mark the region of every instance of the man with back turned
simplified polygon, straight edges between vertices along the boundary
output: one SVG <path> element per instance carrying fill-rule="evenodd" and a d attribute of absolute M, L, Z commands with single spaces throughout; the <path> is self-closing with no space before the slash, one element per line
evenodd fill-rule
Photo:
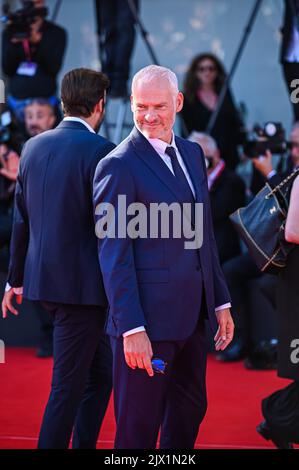
<path fill-rule="evenodd" d="M 53 314 L 54 326 L 54 362 L 51 391 L 44 415 L 38 443 L 39 448 L 67 448 L 73 431 L 73 448 L 95 448 L 100 427 L 111 394 L 111 350 L 103 331 L 107 306 L 97 259 L 97 239 L 95 235 L 92 199 L 92 184 L 95 170 L 99 161 L 114 148 L 113 144 L 97 135 L 104 113 L 106 89 L 109 83 L 107 77 L 101 73 L 86 69 L 75 69 L 66 74 L 62 83 L 61 95 L 65 118 L 56 129 L 45 132 L 29 140 L 23 149 L 16 189 L 15 205 L 10 264 L 6 291 L 2 304 L 4 319 L 9 311 L 18 314 L 12 303 L 14 295 L 23 291 L 24 298 L 40 301 Z"/>

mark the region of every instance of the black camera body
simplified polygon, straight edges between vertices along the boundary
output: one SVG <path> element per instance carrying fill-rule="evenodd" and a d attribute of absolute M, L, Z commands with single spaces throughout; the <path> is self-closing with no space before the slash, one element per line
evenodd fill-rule
<path fill-rule="evenodd" d="M 286 134 L 284 129 L 281 123 L 277 122 L 267 122 L 263 128 L 258 125 L 254 126 L 253 132 L 247 137 L 246 141 L 243 146 L 244 154 L 249 158 L 256 158 L 261 155 L 265 155 L 266 151 L 269 150 L 273 154 L 283 154 L 287 151 L 288 145 L 286 139 Z"/>
<path fill-rule="evenodd" d="M 13 38 L 22 40 L 29 39 L 31 32 L 31 25 L 35 22 L 37 18 L 45 18 L 48 14 L 48 10 L 46 7 L 36 8 L 33 1 L 25 0 L 23 3 L 24 7 L 14 12 L 10 12 L 10 8 L 8 3 L 3 4 L 3 14 L 4 14 L 1 18 L 1 22 L 7 26 L 6 30 L 10 38 Z"/>

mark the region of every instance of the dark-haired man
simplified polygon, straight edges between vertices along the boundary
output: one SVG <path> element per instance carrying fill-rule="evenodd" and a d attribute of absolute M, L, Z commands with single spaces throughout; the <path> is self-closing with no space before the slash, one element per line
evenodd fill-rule
<path fill-rule="evenodd" d="M 54 322 L 54 362 L 51 392 L 45 412 L 39 438 L 39 448 L 67 448 L 74 428 L 73 448 L 95 448 L 100 427 L 111 394 L 111 351 L 103 330 L 106 313 L 106 300 L 97 255 L 97 240 L 95 235 L 92 200 L 92 186 L 95 170 L 99 160 L 113 149 L 114 145 L 96 134 L 104 116 L 105 95 L 109 82 L 104 74 L 86 69 L 75 69 L 66 74 L 62 83 L 61 95 L 65 118 L 56 129 L 45 132 L 29 140 L 24 146 L 16 188 L 14 219 L 7 290 L 2 303 L 3 318 L 7 316 L 8 310 L 17 315 L 12 303 L 14 295 L 21 292 L 22 286 L 25 299 L 40 301 L 52 313 Z"/>
<path fill-rule="evenodd" d="M 53 128 L 56 120 L 55 111 L 52 105 L 46 100 L 42 98 L 35 98 L 29 102 L 26 106 L 24 111 L 25 117 L 25 125 L 26 131 L 29 137 L 33 137 L 41 133 Z"/>

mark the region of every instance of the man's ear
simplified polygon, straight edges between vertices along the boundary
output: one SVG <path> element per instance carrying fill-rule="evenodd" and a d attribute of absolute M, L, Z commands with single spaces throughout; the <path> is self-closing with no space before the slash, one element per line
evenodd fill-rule
<path fill-rule="evenodd" d="M 179 92 L 176 99 L 176 111 L 177 113 L 181 111 L 183 107 L 184 100 L 184 96 L 182 92 Z"/>
<path fill-rule="evenodd" d="M 102 114 L 104 113 L 105 105 L 104 97 L 103 99 L 102 97 L 96 105 L 95 110 L 95 111 L 100 112 Z"/>
<path fill-rule="evenodd" d="M 131 110 L 133 113 L 133 95 L 130 95 L 130 98 Z"/>

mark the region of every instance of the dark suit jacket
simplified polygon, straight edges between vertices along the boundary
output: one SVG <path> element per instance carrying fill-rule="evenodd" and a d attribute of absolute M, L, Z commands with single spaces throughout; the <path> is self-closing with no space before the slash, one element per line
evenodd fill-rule
<path fill-rule="evenodd" d="M 99 258 L 105 287 L 110 307 L 107 328 L 108 334 L 118 337 L 128 330 L 145 325 L 151 340 L 182 340 L 188 338 L 196 328 L 200 312 L 204 286 L 206 302 L 205 308 L 213 331 L 217 328 L 215 308 L 230 301 L 230 297 L 226 285 L 219 263 L 216 244 L 213 233 L 205 164 L 202 149 L 196 144 L 176 137 L 176 143 L 192 179 L 196 193 L 196 201 L 204 203 L 203 246 L 200 250 L 200 264 L 197 250 L 184 249 L 184 238 L 137 238 L 133 240 L 129 237 L 119 238 L 106 237 L 99 241 Z M 118 194 L 125 195 L 127 205 L 137 202 L 143 203 L 148 209 L 150 203 L 184 203 L 176 179 L 150 144 L 138 130 L 134 129 L 128 138 L 98 164 L 94 181 L 94 203 L 96 208 L 99 203 L 109 203 L 118 208 Z"/>
<path fill-rule="evenodd" d="M 8 281 L 13 287 L 24 286 L 24 298 L 70 304 L 95 305 L 105 305 L 106 300 L 102 285 L 101 277 L 97 256 L 97 239 L 95 235 L 92 199 L 92 185 L 95 169 L 100 159 L 113 149 L 114 145 L 98 135 L 91 133 L 82 123 L 63 121 L 58 127 L 31 139 L 26 143 L 22 153 L 15 195 L 14 221 L 11 245 L 11 254 Z"/>
<path fill-rule="evenodd" d="M 219 253 L 220 261 L 222 263 L 240 254 L 240 241 L 238 235 L 229 219 L 229 215 L 239 208 L 245 206 L 245 185 L 242 179 L 235 173 L 225 168 L 210 190 L 212 216 L 213 220 L 215 237 Z"/>

